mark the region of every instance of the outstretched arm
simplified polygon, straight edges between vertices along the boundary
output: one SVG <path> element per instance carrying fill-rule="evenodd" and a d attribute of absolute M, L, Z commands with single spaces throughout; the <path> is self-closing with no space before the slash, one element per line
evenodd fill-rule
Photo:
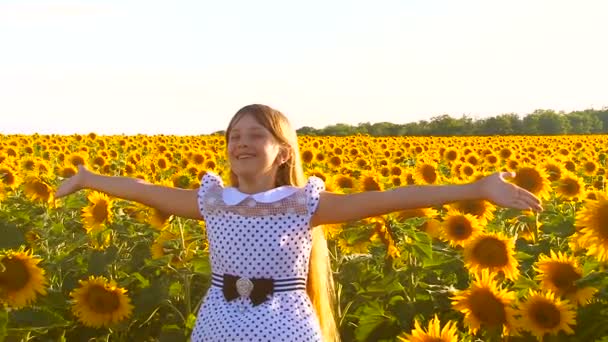
<path fill-rule="evenodd" d="M 182 217 L 196 219 L 203 219 L 198 207 L 198 189 L 192 189 L 189 190 L 152 184 L 137 178 L 100 175 L 89 171 L 83 166 L 79 164 L 79 170 L 77 174 L 64 181 L 58 188 L 55 195 L 56 198 L 68 195 L 81 189 L 86 188 L 96 190 L 107 194 L 116 197 L 141 203 L 159 210 L 165 213 L 171 214 Z"/>
<path fill-rule="evenodd" d="M 488 200 L 500 206 L 524 210 L 530 209 L 538 211 L 542 210 L 539 199 L 528 191 L 513 184 L 505 182 L 504 177 L 513 177 L 514 173 L 506 172 L 497 172 L 472 183 L 453 185 L 409 185 L 385 191 L 371 191 L 348 194 L 339 194 L 325 191 L 321 193 L 318 207 L 311 220 L 311 226 L 358 220 L 368 217 L 381 215 L 396 211 L 415 208 L 421 208 L 464 200 Z"/>

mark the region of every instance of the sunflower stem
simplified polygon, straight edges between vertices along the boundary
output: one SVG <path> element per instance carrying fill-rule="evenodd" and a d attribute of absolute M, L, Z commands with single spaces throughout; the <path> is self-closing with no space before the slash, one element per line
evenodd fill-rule
<path fill-rule="evenodd" d="M 186 311 L 188 315 L 191 313 L 191 303 L 190 284 L 190 280 L 188 274 L 183 273 L 184 293 L 184 299 L 186 307 Z M 187 253 L 186 245 L 184 235 L 183 223 L 181 219 L 178 219 L 178 225 L 180 232 L 182 248 L 182 253 L 184 253 L 184 259 Z"/>

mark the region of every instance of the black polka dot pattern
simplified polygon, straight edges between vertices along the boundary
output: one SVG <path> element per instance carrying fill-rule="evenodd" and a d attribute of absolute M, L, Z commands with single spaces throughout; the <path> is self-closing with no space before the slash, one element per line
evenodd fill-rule
<path fill-rule="evenodd" d="M 208 171 L 203 177 L 198 198 L 199 209 L 205 219 L 212 271 L 218 274 L 226 273 L 251 278 L 307 278 L 312 239 L 309 220 L 318 207 L 320 191 L 324 190 L 324 183 L 320 178 L 312 176 L 304 186 L 288 196 L 269 203 L 256 202 L 251 196 L 236 204 L 228 205 L 222 200 L 223 186 L 220 176 Z M 204 298 L 191 337 L 192 341 L 321 341 L 320 325 L 309 298 L 305 290 L 298 290 L 274 293 L 268 300 L 255 307 L 248 298 L 238 298 L 229 302 L 225 300 L 221 287 L 211 286 Z"/>

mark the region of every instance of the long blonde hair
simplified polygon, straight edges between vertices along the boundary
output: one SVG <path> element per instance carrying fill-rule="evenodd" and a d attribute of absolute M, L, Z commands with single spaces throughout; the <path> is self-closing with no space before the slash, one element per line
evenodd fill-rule
<path fill-rule="evenodd" d="M 322 225 L 312 229 L 312 248 L 310 257 L 307 284 L 307 291 L 319 321 L 324 341 L 329 342 L 338 342 L 340 338 L 334 315 L 335 295 L 333 277 L 330 265 L 329 252 Z M 296 132 L 293 128 L 284 114 L 266 105 L 254 104 L 241 108 L 232 118 L 225 133 L 226 143 L 228 143 L 230 132 L 235 123 L 245 115 L 250 115 L 261 125 L 268 129 L 279 142 L 290 148 L 290 156 L 284 165 L 277 170 L 275 186 L 289 185 L 301 187 L 306 184 L 306 178 L 304 174 L 300 156 Z M 230 169 L 230 181 L 232 186 L 238 186 L 238 178 Z"/>

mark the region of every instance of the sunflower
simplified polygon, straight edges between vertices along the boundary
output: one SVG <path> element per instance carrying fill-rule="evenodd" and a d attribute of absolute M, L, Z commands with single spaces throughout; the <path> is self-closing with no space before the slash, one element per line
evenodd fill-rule
<path fill-rule="evenodd" d="M 421 327 L 419 322 L 415 319 L 415 329 L 409 334 L 404 333 L 397 337 L 399 341 L 408 342 L 458 342 L 458 334 L 457 323 L 453 321 L 448 321 L 445 326 L 441 329 L 440 321 L 436 315 L 429 321 L 427 330 Z"/>
<path fill-rule="evenodd" d="M 473 215 L 479 220 L 480 224 L 485 225 L 494 219 L 494 213 L 497 207 L 490 202 L 485 200 L 465 200 L 463 201 L 459 201 L 448 204 L 448 207 L 464 213 Z"/>
<path fill-rule="evenodd" d="M 109 281 L 104 277 L 89 276 L 88 280 L 79 280 L 80 287 L 72 291 L 70 294 L 74 301 L 72 311 L 81 323 L 87 326 L 98 328 L 120 322 L 131 315 L 133 307 L 130 303 L 130 299 L 126 294 L 127 290 L 121 287 L 117 287 L 115 281 Z"/>
<path fill-rule="evenodd" d="M 454 210 L 448 210 L 447 215 L 442 223 L 441 232 L 442 230 L 442 236 L 444 240 L 449 242 L 452 247 L 460 246 L 462 247 L 467 242 L 471 240 L 479 234 L 480 234 L 483 229 L 482 225 L 479 222 L 473 215 L 464 213 Z"/>
<path fill-rule="evenodd" d="M 37 162 L 36 158 L 30 157 L 25 157 L 20 160 L 20 163 L 21 171 L 27 173 L 34 172 L 36 168 Z"/>
<path fill-rule="evenodd" d="M 432 208 L 413 208 L 395 212 L 391 214 L 397 222 L 403 223 L 408 219 L 416 217 L 427 218 L 426 221 L 416 228 L 427 233 L 430 236 L 434 238 L 439 238 L 441 235 L 441 222 L 436 219 L 439 215 L 438 211 Z"/>
<path fill-rule="evenodd" d="M 442 155 L 445 160 L 449 162 L 453 162 L 458 159 L 459 155 L 459 154 L 458 150 L 452 147 L 450 147 L 444 151 L 443 155 Z"/>
<path fill-rule="evenodd" d="M 566 297 L 569 301 L 575 305 L 586 305 L 598 290 L 592 287 L 578 288 L 576 281 L 582 278 L 582 269 L 579 265 L 575 257 L 566 255 L 561 252 L 556 253 L 551 250 L 551 256 L 541 255 L 533 268 L 538 274 L 536 278 L 540 281 L 543 288 L 552 291 L 557 295 Z"/>
<path fill-rule="evenodd" d="M 355 189 L 355 180 L 351 177 L 347 175 L 337 175 L 332 178 L 333 186 L 340 191 L 350 191 Z"/>
<path fill-rule="evenodd" d="M 591 200 L 586 201 L 584 207 L 576 214 L 575 221 L 575 226 L 579 235 L 577 243 L 582 247 L 588 249 L 587 254 L 594 256 L 601 262 L 608 262 L 608 198 L 605 194 L 599 193 L 599 198 L 597 201 Z"/>
<path fill-rule="evenodd" d="M 581 200 L 585 195 L 585 185 L 584 180 L 579 177 L 573 173 L 566 171 L 558 181 L 557 184 L 556 191 L 559 195 L 561 197 L 565 199 L 570 200 L 576 199 Z"/>
<path fill-rule="evenodd" d="M 515 328 L 516 322 L 514 318 L 515 311 L 511 306 L 515 297 L 514 293 L 498 287 L 497 282 L 492 274 L 487 270 L 482 270 L 481 273 L 475 275 L 476 280 L 471 284 L 467 290 L 459 291 L 456 295 L 451 298 L 453 308 L 464 314 L 464 323 L 468 328 L 470 332 L 474 334 L 483 326 L 488 329 L 498 329 L 502 328 L 503 333 L 507 334 Z"/>
<path fill-rule="evenodd" d="M 39 201 L 43 203 L 51 204 L 54 199 L 53 191 L 50 185 L 46 182 L 40 178 L 36 176 L 29 176 L 24 182 L 24 191 L 27 196 L 33 201 Z"/>
<path fill-rule="evenodd" d="M 519 323 L 522 328 L 530 332 L 540 340 L 547 333 L 556 334 L 561 330 L 568 334 L 573 334 L 574 332 L 570 326 L 576 324 L 575 318 L 576 312 L 574 306 L 568 302 L 555 297 L 555 294 L 550 291 L 542 293 L 536 291 L 530 290 L 529 294 L 524 302 L 520 304 L 519 312 L 521 319 Z"/>
<path fill-rule="evenodd" d="M 416 166 L 414 176 L 416 183 L 421 184 L 436 184 L 440 183 L 440 176 L 439 172 L 435 163 L 423 162 Z"/>
<path fill-rule="evenodd" d="M 58 169 L 57 172 L 59 175 L 60 176 L 64 178 L 68 178 L 74 176 L 77 172 L 77 168 L 71 165 L 67 164 Z"/>
<path fill-rule="evenodd" d="M 553 160 L 552 160 L 545 162 L 541 167 L 545 170 L 548 175 L 548 178 L 551 183 L 560 179 L 562 174 L 566 171 L 565 170 L 561 164 L 557 161 Z"/>
<path fill-rule="evenodd" d="M 110 246 L 112 241 L 113 231 L 109 230 L 105 230 L 97 234 L 91 234 L 89 244 L 91 248 L 95 250 L 102 251 L 106 249 Z"/>
<path fill-rule="evenodd" d="M 1 185 L 3 185 L 9 188 L 14 188 L 18 187 L 21 183 L 21 177 L 19 177 L 18 173 L 11 167 L 4 165 L 0 165 L 0 181 Z"/>
<path fill-rule="evenodd" d="M 166 213 L 161 211 L 156 208 L 151 208 L 149 209 L 148 218 L 148 223 L 158 230 L 161 230 L 165 228 L 169 223 L 171 218 L 172 218 L 172 214 Z"/>
<path fill-rule="evenodd" d="M 306 164 L 310 164 L 313 160 L 314 159 L 314 155 L 313 151 L 309 150 L 310 149 L 306 149 L 301 152 L 301 158 L 302 162 Z"/>
<path fill-rule="evenodd" d="M 66 157 L 67 162 L 71 165 L 75 167 L 79 165 L 86 165 L 86 161 L 88 157 L 87 153 L 81 152 L 75 152 Z"/>
<path fill-rule="evenodd" d="M 460 172 L 461 178 L 466 179 L 470 178 L 471 177 L 477 172 L 476 167 L 469 163 L 462 163 L 460 167 Z"/>
<path fill-rule="evenodd" d="M 548 199 L 551 190 L 550 183 L 548 176 L 544 170 L 544 169 L 534 166 L 527 166 L 518 166 L 515 177 L 510 180 L 518 186 L 527 190 L 536 196 L 542 199 Z"/>
<path fill-rule="evenodd" d="M 338 246 L 343 254 L 369 254 L 369 248 L 371 241 L 367 240 L 362 240 L 355 242 L 351 244 L 343 238 L 338 238 L 337 241 Z"/>
<path fill-rule="evenodd" d="M 16 251 L 7 251 L 0 255 L 0 302 L 4 302 L 14 308 L 21 308 L 35 301 L 38 294 L 42 295 L 46 295 L 45 287 L 47 282 L 44 276 L 45 271 L 37 265 L 42 260 L 33 256 L 32 252 Z"/>
<path fill-rule="evenodd" d="M 500 233 L 481 233 L 464 245 L 464 254 L 465 266 L 473 273 L 477 273 L 485 269 L 489 270 L 491 273 L 498 272 L 502 272 L 507 279 L 515 280 L 519 277 L 518 262 L 514 255 L 514 241 L 506 237 Z"/>
<path fill-rule="evenodd" d="M 598 168 L 599 168 L 598 164 L 594 161 L 592 160 L 588 160 L 583 163 L 583 167 L 582 167 L 585 174 L 585 175 L 589 176 L 593 176 Z"/>
<path fill-rule="evenodd" d="M 394 241 L 393 234 L 388 226 L 387 227 L 386 221 L 383 217 L 379 216 L 380 217 L 373 217 L 365 219 L 364 222 L 372 224 L 374 235 L 371 239 L 378 238 L 387 248 L 387 255 L 392 258 L 396 259 L 400 257 L 400 252 L 396 246 Z"/>
<path fill-rule="evenodd" d="M 368 171 L 364 171 L 361 175 L 358 181 L 358 187 L 360 191 L 381 191 L 385 188 L 380 181 L 376 173 Z"/>
<path fill-rule="evenodd" d="M 493 153 L 489 153 L 484 156 L 485 163 L 491 166 L 498 166 L 500 161 L 500 159 Z"/>
<path fill-rule="evenodd" d="M 336 168 L 340 167 L 342 163 L 342 159 L 339 156 L 335 155 L 329 158 L 328 163 L 331 168 Z"/>
<path fill-rule="evenodd" d="M 172 255 L 171 264 L 177 267 L 181 267 L 193 257 L 193 250 L 187 246 L 185 252 L 179 242 L 180 236 L 167 230 L 162 230 L 150 248 L 152 259 L 158 259 L 163 257 L 166 255 Z M 187 236 L 184 241 L 188 241 Z"/>
<path fill-rule="evenodd" d="M 187 170 L 184 170 L 176 172 L 171 176 L 172 186 L 176 188 L 187 189 L 191 188 L 191 184 L 193 180 L 191 176 Z"/>
<path fill-rule="evenodd" d="M 509 148 L 505 147 L 506 148 L 502 148 L 499 152 L 499 157 L 504 160 L 506 160 L 510 158 L 513 153 Z"/>
<path fill-rule="evenodd" d="M 88 233 L 99 231 L 102 227 L 102 225 L 111 223 L 113 219 L 112 211 L 111 211 L 113 203 L 106 194 L 95 191 L 88 195 L 88 199 L 91 203 L 90 205 L 82 209 L 82 218 L 84 222 L 84 227 Z"/>

